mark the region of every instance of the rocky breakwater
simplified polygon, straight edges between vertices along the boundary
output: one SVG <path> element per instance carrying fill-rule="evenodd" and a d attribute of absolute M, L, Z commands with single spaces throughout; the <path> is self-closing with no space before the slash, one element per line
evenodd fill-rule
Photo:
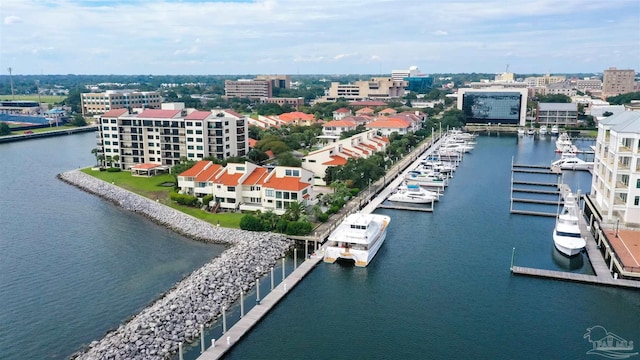
<path fill-rule="evenodd" d="M 106 334 L 103 339 L 91 343 L 87 349 L 73 355 L 77 359 L 164 359 L 177 351 L 179 342 L 192 342 L 199 337 L 199 325 L 211 325 L 221 314 L 223 306 L 229 307 L 239 296 L 240 290 L 247 291 L 255 284 L 255 279 L 269 270 L 291 248 L 292 242 L 279 234 L 253 232 L 217 227 L 135 194 L 77 171 L 71 171 L 59 175 L 60 179 L 113 202 L 126 209 L 140 213 L 185 235 L 205 241 L 232 244 L 229 249 L 178 283 L 161 298 L 146 308 L 126 323 Z"/>

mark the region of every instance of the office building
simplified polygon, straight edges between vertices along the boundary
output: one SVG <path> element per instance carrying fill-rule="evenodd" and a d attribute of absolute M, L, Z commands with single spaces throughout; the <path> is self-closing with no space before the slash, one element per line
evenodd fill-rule
<path fill-rule="evenodd" d="M 272 89 L 278 88 L 282 88 L 287 89 L 291 88 L 291 79 L 289 75 L 258 75 L 254 80 L 261 80 L 270 81 Z"/>
<path fill-rule="evenodd" d="M 142 92 L 131 90 L 108 90 L 102 93 L 81 93 L 81 100 L 82 115 L 87 116 L 103 114 L 111 110 L 120 109 L 126 109 L 130 110 L 137 109 L 161 109 L 162 98 L 159 93 L 154 91 Z"/>
<path fill-rule="evenodd" d="M 358 81 L 348 84 L 341 84 L 338 82 L 332 82 L 331 86 L 323 100 L 326 101 L 335 101 L 341 98 L 351 101 L 356 101 L 368 99 L 381 99 L 398 98 L 404 96 L 407 85 L 407 81 L 401 80 L 395 80 L 391 78 L 375 77 L 368 80 L 362 81 Z"/>
<path fill-rule="evenodd" d="M 602 96 L 605 100 L 608 97 L 633 92 L 634 90 L 634 85 L 635 71 L 630 69 L 626 70 L 619 70 L 614 67 L 604 70 L 603 76 L 602 91 Z"/>
<path fill-rule="evenodd" d="M 512 124 L 521 126 L 525 126 L 526 117 L 528 89 L 524 88 L 504 88 L 496 87 L 479 89 L 465 88 L 458 89 L 457 100 L 457 108 L 463 111 L 467 118 L 467 123 L 491 123 Z"/>
<path fill-rule="evenodd" d="M 225 80 L 225 98 L 232 98 L 236 97 L 241 98 L 248 98 L 253 99 L 268 98 L 272 97 L 272 85 L 271 81 L 267 80 L 243 79 L 237 80 Z"/>

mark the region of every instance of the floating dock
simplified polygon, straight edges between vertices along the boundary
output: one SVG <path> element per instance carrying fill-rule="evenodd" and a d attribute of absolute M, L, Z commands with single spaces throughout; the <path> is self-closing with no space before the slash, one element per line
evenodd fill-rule
<path fill-rule="evenodd" d="M 602 285 L 640 289 L 640 282 L 638 281 L 622 279 L 605 278 L 597 276 L 567 272 L 541 269 L 532 268 L 526 267 L 514 266 L 510 269 L 513 274 L 549 278 L 553 279 Z"/>

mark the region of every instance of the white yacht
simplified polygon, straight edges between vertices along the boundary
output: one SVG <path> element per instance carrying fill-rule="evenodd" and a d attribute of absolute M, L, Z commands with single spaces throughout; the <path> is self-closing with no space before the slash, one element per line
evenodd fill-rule
<path fill-rule="evenodd" d="M 426 170 L 417 170 L 411 170 L 406 173 L 405 179 L 416 183 L 421 186 L 434 187 L 440 187 L 444 188 L 448 185 L 448 181 L 447 177 L 432 171 Z"/>
<path fill-rule="evenodd" d="M 387 228 L 390 221 L 390 217 L 385 215 L 377 214 L 370 214 L 357 213 L 349 215 L 328 237 L 328 244 L 324 253 L 324 262 L 333 263 L 339 259 L 354 260 L 355 266 L 364 267 L 368 265 L 376 254 L 386 238 Z"/>
<path fill-rule="evenodd" d="M 553 125 L 550 132 L 551 132 L 552 135 L 558 135 L 559 133 L 559 127 L 557 125 Z"/>
<path fill-rule="evenodd" d="M 542 125 L 539 129 L 539 135 L 546 135 L 548 131 L 548 129 L 546 125 Z"/>
<path fill-rule="evenodd" d="M 401 202 L 419 204 L 429 204 L 434 202 L 438 200 L 439 195 L 438 193 L 421 188 L 418 184 L 407 184 L 399 187 L 396 192 L 395 192 L 388 197 L 388 200 L 394 202 Z"/>
<path fill-rule="evenodd" d="M 576 153 L 578 149 L 577 148 L 572 142 L 569 136 L 566 132 L 563 132 L 563 133 L 559 135 L 556 141 L 556 152 L 563 153 Z"/>
<path fill-rule="evenodd" d="M 563 254 L 570 257 L 579 254 L 582 249 L 586 246 L 586 242 L 581 236 L 579 224 L 579 210 L 576 198 L 573 194 L 570 194 L 565 197 L 562 211 L 557 217 L 556 223 L 553 234 L 553 240 L 556 248 Z"/>
<path fill-rule="evenodd" d="M 562 170 L 585 170 L 587 171 L 593 169 L 594 165 L 594 162 L 588 162 L 577 157 L 572 153 L 564 153 L 561 159 L 554 161 L 551 165 L 552 168 L 559 168 Z"/>
<path fill-rule="evenodd" d="M 525 129 L 523 127 L 519 127 L 517 130 L 518 135 L 521 136 L 525 135 Z"/>

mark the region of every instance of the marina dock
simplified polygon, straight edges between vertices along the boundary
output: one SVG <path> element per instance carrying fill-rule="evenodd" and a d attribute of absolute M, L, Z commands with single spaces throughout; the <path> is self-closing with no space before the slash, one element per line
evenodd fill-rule
<path fill-rule="evenodd" d="M 632 280 L 606 278 L 590 275 L 567 272 L 532 268 L 527 267 L 513 266 L 511 270 L 513 274 L 548 278 L 569 281 L 601 285 L 640 289 L 640 282 Z"/>

